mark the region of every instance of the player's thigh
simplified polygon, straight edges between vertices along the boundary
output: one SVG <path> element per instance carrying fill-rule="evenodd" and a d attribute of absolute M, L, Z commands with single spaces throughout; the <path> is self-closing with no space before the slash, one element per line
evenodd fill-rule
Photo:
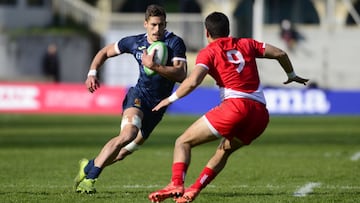
<path fill-rule="evenodd" d="M 190 144 L 191 146 L 195 146 L 204 143 L 218 139 L 212 132 L 209 128 L 206 122 L 204 117 L 201 117 L 190 126 L 177 140 L 177 142 Z"/>
<path fill-rule="evenodd" d="M 133 107 L 132 107 L 125 109 L 122 116 L 121 125 L 121 130 L 119 135 L 121 136 L 123 135 L 130 136 L 130 134 L 132 138 L 135 138 L 141 128 L 142 124 L 143 114 L 141 110 L 137 108 Z"/>
<path fill-rule="evenodd" d="M 143 115 L 141 132 L 144 139 L 147 139 L 151 135 L 153 131 L 156 127 L 161 121 L 163 117 L 164 114 L 161 112 L 157 112 L 147 111 L 145 110 Z"/>
<path fill-rule="evenodd" d="M 247 108 L 249 109 L 249 113 L 246 117 L 246 124 L 240 129 L 240 133 L 234 136 L 240 139 L 247 145 L 249 144 L 257 138 L 263 133 L 267 126 L 269 121 L 269 114 L 267 110 L 264 105 L 254 102 L 253 101 L 251 108 Z"/>
<path fill-rule="evenodd" d="M 140 109 L 133 107 L 132 107 L 125 109 L 123 112 L 123 117 L 127 117 L 132 118 L 136 115 L 137 116 L 141 119 L 143 118 L 143 113 Z"/>

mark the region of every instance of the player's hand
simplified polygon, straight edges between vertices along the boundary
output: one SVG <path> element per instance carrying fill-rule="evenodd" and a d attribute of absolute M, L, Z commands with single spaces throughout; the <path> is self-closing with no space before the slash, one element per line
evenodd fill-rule
<path fill-rule="evenodd" d="M 143 65 L 151 69 L 153 68 L 151 67 L 153 67 L 155 63 L 154 64 L 154 59 L 155 51 L 154 51 L 151 53 L 147 53 L 147 52 L 146 48 L 143 52 L 142 59 L 142 65 Z"/>
<path fill-rule="evenodd" d="M 171 103 L 168 98 L 166 98 L 164 99 L 151 110 L 153 111 L 157 111 L 164 107 L 165 107 L 171 104 Z"/>
<path fill-rule="evenodd" d="M 96 76 L 88 76 L 88 77 L 85 82 L 87 88 L 89 92 L 93 93 L 94 92 L 99 88 L 100 88 L 100 84 Z"/>
<path fill-rule="evenodd" d="M 288 84 L 292 82 L 295 82 L 306 85 L 306 84 L 309 80 L 310 79 L 305 79 L 298 76 L 297 76 L 293 78 L 287 78 L 289 79 L 282 84 Z"/>

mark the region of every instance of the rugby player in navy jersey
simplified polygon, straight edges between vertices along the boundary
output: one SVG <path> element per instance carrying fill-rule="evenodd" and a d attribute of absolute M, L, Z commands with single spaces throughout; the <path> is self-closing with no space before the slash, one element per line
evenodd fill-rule
<path fill-rule="evenodd" d="M 176 82 L 182 82 L 187 75 L 186 48 L 182 39 L 173 33 L 166 30 L 166 13 L 164 9 L 157 5 L 149 5 L 146 11 L 144 25 L 146 33 L 122 38 L 117 42 L 106 46 L 99 51 L 95 56 L 92 61 L 88 75 L 85 83 L 88 90 L 92 93 L 100 87 L 96 72 L 107 59 L 125 53 L 129 53 L 133 55 L 138 62 L 139 76 L 137 84 L 129 89 L 123 102 L 123 109 L 120 133 L 105 144 L 99 154 L 93 159 L 89 160 L 84 158 L 79 161 L 80 168 L 74 182 L 74 188 L 76 192 L 85 193 L 95 193 L 96 190 L 94 185 L 101 172 L 105 167 L 123 159 L 128 155 L 132 153 L 142 145 L 162 118 L 166 110 L 165 108 L 160 111 L 155 112 L 151 110 L 163 99 L 171 95 L 174 86 Z M 154 41 L 162 41 L 166 44 L 168 51 L 168 59 L 166 65 L 155 64 L 153 58 L 155 53 L 149 54 L 145 51 Z M 144 72 L 143 65 L 157 72 L 157 74 L 149 76 Z"/>

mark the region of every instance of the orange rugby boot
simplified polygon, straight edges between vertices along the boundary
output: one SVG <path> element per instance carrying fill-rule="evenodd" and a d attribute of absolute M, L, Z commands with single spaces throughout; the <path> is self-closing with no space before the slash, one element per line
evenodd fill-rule
<path fill-rule="evenodd" d="M 163 201 L 168 198 L 176 198 L 181 197 L 184 192 L 184 186 L 182 185 L 174 185 L 172 181 L 170 184 L 169 184 L 164 188 L 154 192 L 150 194 L 149 195 L 148 197 L 151 202 L 153 202 L 158 203 Z"/>
<path fill-rule="evenodd" d="M 194 201 L 194 200 L 196 197 L 200 192 L 200 190 L 199 189 L 191 188 L 187 188 L 182 196 L 176 199 L 176 203 L 188 203 Z"/>

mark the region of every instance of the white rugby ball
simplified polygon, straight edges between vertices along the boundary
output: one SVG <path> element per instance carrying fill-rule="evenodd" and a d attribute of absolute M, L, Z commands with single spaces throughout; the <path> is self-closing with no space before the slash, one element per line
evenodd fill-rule
<path fill-rule="evenodd" d="M 163 65 L 166 65 L 168 56 L 168 51 L 165 43 L 160 41 L 155 41 L 157 42 L 153 42 L 147 49 L 147 53 L 150 54 L 152 54 L 155 50 L 154 61 L 157 64 Z M 157 73 L 144 65 L 144 70 L 145 72 L 148 76 L 154 75 Z"/>

